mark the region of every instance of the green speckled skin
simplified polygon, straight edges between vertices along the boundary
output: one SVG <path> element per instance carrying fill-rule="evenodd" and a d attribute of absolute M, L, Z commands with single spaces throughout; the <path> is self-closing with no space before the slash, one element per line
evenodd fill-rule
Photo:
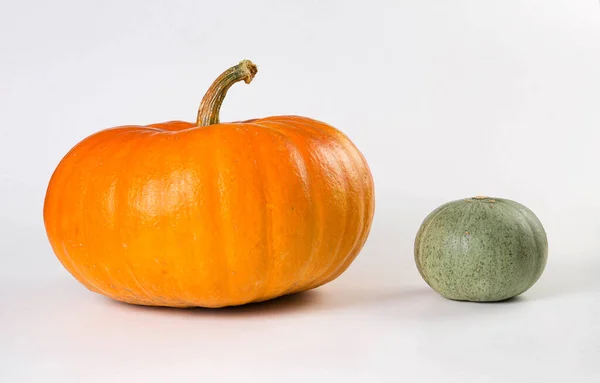
<path fill-rule="evenodd" d="M 548 250 L 547 237 L 541 222 L 528 208 L 516 202 L 505 199 L 482 197 L 475 197 L 450 202 L 441 206 L 428 215 L 418 231 L 415 242 L 415 262 L 424 280 L 436 291 L 448 299 L 486 302 L 506 300 L 525 292 L 539 279 L 546 265 Z"/>

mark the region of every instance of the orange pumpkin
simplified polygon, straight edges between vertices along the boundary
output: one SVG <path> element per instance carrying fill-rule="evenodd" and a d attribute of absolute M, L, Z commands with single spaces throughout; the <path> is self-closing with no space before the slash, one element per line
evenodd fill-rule
<path fill-rule="evenodd" d="M 122 126 L 101 131 L 82 140 L 62 160 L 49 181 L 44 208 L 44 221 L 50 244 L 63 266 L 88 289 L 120 301 L 143 305 L 183 307 L 221 307 L 259 301 L 314 288 L 333 280 L 346 270 L 362 248 L 370 230 L 374 212 L 374 189 L 372 177 L 364 157 L 345 135 L 327 124 L 304 117 L 282 116 L 230 123 L 219 123 L 219 110 L 228 89 L 238 81 L 251 82 L 258 68 L 249 61 L 245 60 L 226 71 L 211 85 L 200 106 L 196 123 L 174 121 L 145 126 Z"/>

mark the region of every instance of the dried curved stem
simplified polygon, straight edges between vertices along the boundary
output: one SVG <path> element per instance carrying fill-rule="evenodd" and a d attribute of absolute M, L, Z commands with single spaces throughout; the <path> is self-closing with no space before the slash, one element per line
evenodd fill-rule
<path fill-rule="evenodd" d="M 215 124 L 219 124 L 219 117 L 220 109 L 229 88 L 234 84 L 240 81 L 243 81 L 248 84 L 252 81 L 258 70 L 255 64 L 248 60 L 242 60 L 241 62 L 225 71 L 215 80 L 206 93 L 201 102 L 199 107 L 196 121 L 198 126 L 207 126 Z"/>

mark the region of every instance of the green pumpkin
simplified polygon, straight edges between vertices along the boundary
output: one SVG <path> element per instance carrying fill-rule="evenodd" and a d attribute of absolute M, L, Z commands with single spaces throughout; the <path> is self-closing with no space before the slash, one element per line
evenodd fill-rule
<path fill-rule="evenodd" d="M 547 238 L 543 226 L 533 212 L 526 207 L 512 200 L 484 197 L 475 197 L 450 202 L 441 206 L 428 215 L 419 229 L 415 242 L 415 262 L 422 277 L 433 289 L 448 299 L 484 302 L 505 300 L 525 292 L 539 279 L 546 265 L 548 250 Z"/>

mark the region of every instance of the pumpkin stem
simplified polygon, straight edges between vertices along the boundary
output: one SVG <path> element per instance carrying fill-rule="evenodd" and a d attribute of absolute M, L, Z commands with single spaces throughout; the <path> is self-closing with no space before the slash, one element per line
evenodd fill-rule
<path fill-rule="evenodd" d="M 199 107 L 196 121 L 198 126 L 207 126 L 215 124 L 219 124 L 219 115 L 220 109 L 229 88 L 234 84 L 242 80 L 246 83 L 249 84 L 257 73 L 257 66 L 249 60 L 242 60 L 241 62 L 225 71 L 215 80 L 206 93 L 201 102 Z"/>

